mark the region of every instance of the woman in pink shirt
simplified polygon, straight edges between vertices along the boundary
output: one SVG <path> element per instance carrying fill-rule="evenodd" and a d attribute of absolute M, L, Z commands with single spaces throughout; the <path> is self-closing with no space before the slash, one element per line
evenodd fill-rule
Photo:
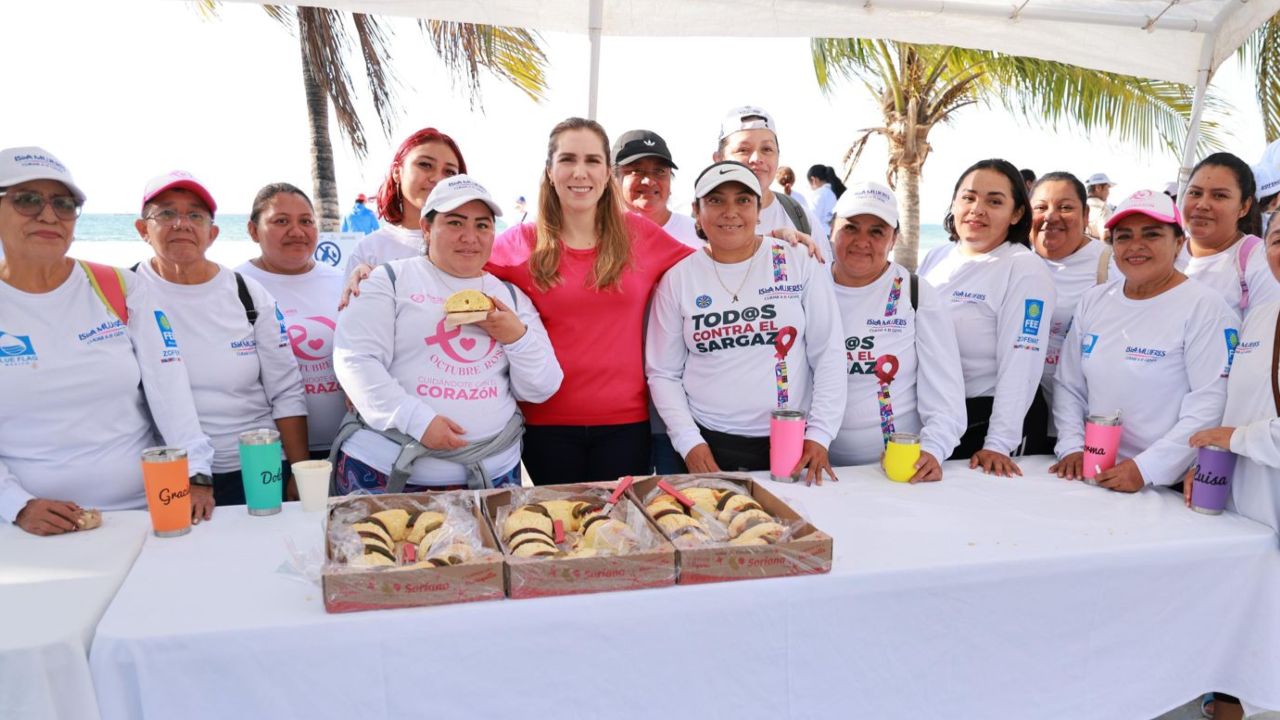
<path fill-rule="evenodd" d="M 647 220 L 624 210 L 620 190 L 610 170 L 609 141 L 603 127 L 591 120 L 570 117 L 551 130 L 536 222 L 517 225 L 497 238 L 487 270 L 522 289 L 532 299 L 544 323 L 565 376 L 559 391 L 542 404 L 521 403 L 527 424 L 522 459 L 534 483 L 541 485 L 606 480 L 629 474 L 647 474 L 650 462 L 650 431 L 642 349 L 644 315 L 652 292 L 663 273 L 693 251 Z"/>

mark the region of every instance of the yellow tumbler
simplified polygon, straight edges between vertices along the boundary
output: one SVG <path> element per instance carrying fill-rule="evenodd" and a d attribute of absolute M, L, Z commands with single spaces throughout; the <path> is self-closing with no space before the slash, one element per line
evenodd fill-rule
<path fill-rule="evenodd" d="M 888 478 L 896 482 L 908 482 L 916 473 L 915 463 L 919 460 L 921 452 L 920 440 L 918 435 L 913 433 L 891 433 L 885 451 L 883 465 Z"/>

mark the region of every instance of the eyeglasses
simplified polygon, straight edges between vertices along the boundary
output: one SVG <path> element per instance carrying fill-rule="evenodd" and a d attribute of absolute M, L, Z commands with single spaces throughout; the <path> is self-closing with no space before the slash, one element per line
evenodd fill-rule
<path fill-rule="evenodd" d="M 58 195 L 48 198 L 39 193 L 31 191 L 21 192 L 0 192 L 0 196 L 8 196 L 15 210 L 20 214 L 27 217 L 36 217 L 41 214 L 46 204 L 50 206 L 58 219 L 66 221 L 75 219 L 80 215 L 82 207 L 73 196 L 65 195 Z"/>
<path fill-rule="evenodd" d="M 647 171 L 636 168 L 628 168 L 623 171 L 623 176 L 629 176 L 638 179 L 650 178 L 654 180 L 667 180 L 671 175 L 671 171 L 667 168 L 657 168 L 651 171 Z"/>
<path fill-rule="evenodd" d="M 183 214 L 168 208 L 143 217 L 144 219 L 152 220 L 161 225 L 178 226 L 181 220 L 185 220 L 193 226 L 202 228 L 211 225 L 212 217 L 209 213 L 201 211 L 191 211 Z"/>

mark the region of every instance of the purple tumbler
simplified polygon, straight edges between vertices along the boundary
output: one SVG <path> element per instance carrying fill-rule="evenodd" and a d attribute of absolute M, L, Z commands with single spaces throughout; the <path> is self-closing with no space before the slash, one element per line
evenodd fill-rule
<path fill-rule="evenodd" d="M 1191 497 L 1191 507 L 1198 512 L 1215 515 L 1224 512 L 1230 492 L 1230 484 L 1236 461 L 1236 455 L 1226 449 L 1215 446 L 1205 446 L 1199 450 L 1197 467 L 1194 476 Z"/>

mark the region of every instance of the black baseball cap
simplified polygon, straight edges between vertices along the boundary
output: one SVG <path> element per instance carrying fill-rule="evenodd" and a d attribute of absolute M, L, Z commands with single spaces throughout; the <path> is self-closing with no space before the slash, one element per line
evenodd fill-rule
<path fill-rule="evenodd" d="M 654 132 L 646 130 L 632 130 L 621 135 L 614 144 L 613 151 L 613 162 L 615 166 L 622 166 L 645 157 L 656 157 L 662 159 L 671 169 L 678 169 L 663 138 Z"/>

